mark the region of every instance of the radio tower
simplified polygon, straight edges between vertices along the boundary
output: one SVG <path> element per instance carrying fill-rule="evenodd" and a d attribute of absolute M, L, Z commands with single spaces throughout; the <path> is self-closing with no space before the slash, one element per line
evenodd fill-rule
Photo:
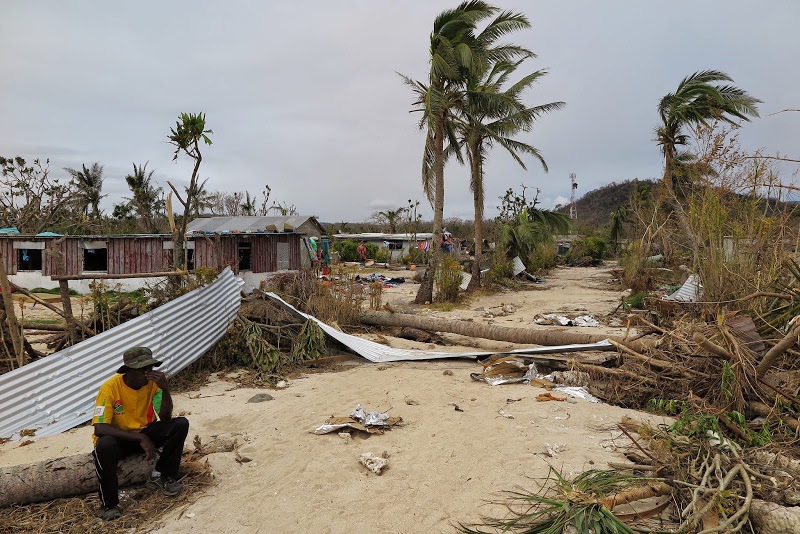
<path fill-rule="evenodd" d="M 575 198 L 575 192 L 577 188 L 576 177 L 575 173 L 570 173 L 571 187 L 570 210 L 569 214 L 571 220 L 575 220 L 577 218 L 577 214 Z"/>

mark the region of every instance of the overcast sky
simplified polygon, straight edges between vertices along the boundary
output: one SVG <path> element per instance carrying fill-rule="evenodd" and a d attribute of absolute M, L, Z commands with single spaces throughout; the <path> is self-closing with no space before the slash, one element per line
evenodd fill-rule
<path fill-rule="evenodd" d="M 128 193 L 123 177 L 145 161 L 160 183 L 187 184 L 192 169 L 187 157 L 172 162 L 173 150 L 165 138 L 181 112 L 205 112 L 214 144 L 205 148 L 201 174 L 209 190 L 260 192 L 269 183 L 274 199 L 297 207 L 298 212 L 329 222 L 366 220 L 374 211 L 404 207 L 409 199 L 420 200 L 431 216 L 421 188 L 420 167 L 423 134 L 417 129 L 418 115 L 409 113 L 413 99 L 396 72 L 425 80 L 430 34 L 436 14 L 457 5 L 456 1 L 402 2 L 394 0 L 292 1 L 148 1 L 128 2 L 3 0 L 0 13 L 0 155 L 49 158 L 53 175 L 66 176 L 62 168 L 98 162 L 105 166 L 104 207 L 108 211 Z M 800 40 L 797 36 L 800 8 L 798 0 L 669 1 L 496 1 L 497 7 L 525 12 L 534 26 L 508 39 L 539 54 L 528 68 L 550 70 L 525 100 L 532 106 L 562 99 L 567 107 L 539 120 L 533 131 L 519 138 L 541 150 L 551 170 L 546 175 L 534 160 L 525 172 L 497 148 L 490 154 L 486 172 L 487 216 L 493 216 L 501 193 L 522 183 L 540 189 L 543 208 L 566 202 L 570 192 L 569 173 L 577 174 L 578 196 L 612 181 L 659 177 L 663 165 L 654 137 L 659 99 L 695 70 L 716 69 L 730 73 L 736 84 L 763 101 L 760 118 L 742 128 L 741 139 L 746 147 L 799 155 L 800 113 L 769 114 L 787 108 L 800 108 Z M 446 169 L 445 217 L 471 218 L 473 212 L 466 171 L 454 163 Z"/>

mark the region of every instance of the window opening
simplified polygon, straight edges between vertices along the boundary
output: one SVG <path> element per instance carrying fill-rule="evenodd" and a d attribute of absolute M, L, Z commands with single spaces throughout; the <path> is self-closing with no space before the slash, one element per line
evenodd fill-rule
<path fill-rule="evenodd" d="M 18 249 L 18 270 L 23 271 L 42 271 L 42 250 L 36 249 Z"/>
<path fill-rule="evenodd" d="M 186 250 L 186 269 L 190 271 L 195 269 L 194 260 L 194 249 L 190 248 Z"/>
<path fill-rule="evenodd" d="M 238 244 L 238 248 L 239 270 L 251 270 L 251 243 L 248 241 L 240 241 Z"/>
<path fill-rule="evenodd" d="M 99 271 L 104 272 L 108 270 L 107 255 L 107 248 L 88 248 L 84 250 L 84 254 L 83 271 Z"/>

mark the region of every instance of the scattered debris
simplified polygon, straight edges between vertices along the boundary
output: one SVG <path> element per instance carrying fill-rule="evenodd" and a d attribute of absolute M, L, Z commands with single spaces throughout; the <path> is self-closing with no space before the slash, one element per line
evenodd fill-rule
<path fill-rule="evenodd" d="M 511 414 L 508 413 L 501 409 L 498 412 L 499 415 L 505 418 L 510 419 L 515 419 L 515 417 Z"/>
<path fill-rule="evenodd" d="M 672 294 L 663 296 L 662 300 L 678 302 L 694 302 L 700 299 L 703 294 L 703 287 L 698 277 L 693 274 L 691 274 L 680 288 Z"/>
<path fill-rule="evenodd" d="M 561 444 L 553 443 L 555 444 L 544 443 L 546 455 L 556 459 L 561 452 L 566 452 L 567 448 L 566 444 Z"/>
<path fill-rule="evenodd" d="M 536 400 L 540 402 L 549 401 L 563 401 L 567 400 L 567 397 L 560 397 L 553 395 L 551 392 L 541 393 L 541 394 L 537 395 Z"/>
<path fill-rule="evenodd" d="M 322 425 L 312 431 L 314 434 L 321 435 L 345 428 L 349 428 L 372 434 L 382 434 L 386 429 L 390 429 L 402 422 L 402 417 L 389 417 L 388 413 L 384 412 L 371 412 L 367 413 L 360 404 L 348 417 L 331 417 Z"/>
<path fill-rule="evenodd" d="M 384 452 L 381 456 L 376 456 L 370 452 L 365 452 L 360 455 L 359 462 L 376 475 L 381 475 L 383 470 L 388 464 L 388 453 Z"/>
<path fill-rule="evenodd" d="M 352 440 L 352 435 L 348 432 L 342 431 L 344 432 L 339 432 L 337 435 L 344 440 L 345 443 L 348 444 L 353 441 Z"/>
<path fill-rule="evenodd" d="M 288 384 L 286 380 L 281 380 L 275 385 L 276 389 L 284 389 L 288 387 Z"/>
<path fill-rule="evenodd" d="M 408 405 L 419 405 L 419 403 L 415 400 L 408 397 L 406 397 L 405 400 L 405 404 Z"/>
<path fill-rule="evenodd" d="M 457 404 L 453 402 L 449 403 L 449 405 L 454 407 L 454 410 L 458 412 L 463 412 L 464 410 Z"/>
<path fill-rule="evenodd" d="M 589 327 L 596 327 L 601 325 L 592 315 L 581 315 L 571 319 L 567 317 L 550 313 L 552 314 L 538 315 L 535 317 L 533 322 L 540 325 L 555 325 L 566 326 Z"/>
<path fill-rule="evenodd" d="M 443 373 L 444 376 L 453 376 L 453 371 L 448 369 L 449 370 L 444 370 Z"/>

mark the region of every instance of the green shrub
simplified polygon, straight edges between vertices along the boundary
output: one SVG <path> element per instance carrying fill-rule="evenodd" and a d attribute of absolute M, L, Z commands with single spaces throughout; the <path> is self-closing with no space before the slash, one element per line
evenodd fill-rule
<path fill-rule="evenodd" d="M 569 263 L 582 258 L 589 257 L 593 259 L 602 259 L 606 258 L 609 250 L 608 242 L 603 238 L 599 236 L 590 236 L 583 239 L 576 240 L 572 245 L 570 250 L 565 257 L 565 261 Z"/>
<path fill-rule="evenodd" d="M 558 261 L 556 251 L 555 239 L 551 236 L 533 244 L 530 252 L 524 263 L 529 271 L 534 273 L 546 271 L 556 266 Z"/>
<path fill-rule="evenodd" d="M 494 253 L 494 262 L 485 276 L 487 281 L 494 284 L 502 284 L 507 280 L 513 278 L 513 266 L 512 261 L 507 258 L 503 253 Z"/>
<path fill-rule="evenodd" d="M 460 263 L 455 260 L 449 255 L 443 255 L 435 277 L 436 293 L 435 300 L 438 302 L 452 302 L 457 299 L 460 286 L 463 280 L 463 274 Z"/>
<path fill-rule="evenodd" d="M 408 248 L 408 255 L 404 256 L 402 260 L 404 264 L 408 265 L 409 264 L 423 265 L 427 263 L 428 255 L 429 253 L 423 251 L 416 247 L 412 246 Z"/>
<path fill-rule="evenodd" d="M 332 248 L 339 253 L 340 261 L 348 261 L 350 262 L 361 261 L 357 251 L 359 243 L 351 239 L 347 239 L 342 241 L 335 241 Z"/>
<path fill-rule="evenodd" d="M 388 263 L 391 259 L 391 253 L 387 247 L 378 247 L 374 255 L 375 262 L 384 263 Z"/>

